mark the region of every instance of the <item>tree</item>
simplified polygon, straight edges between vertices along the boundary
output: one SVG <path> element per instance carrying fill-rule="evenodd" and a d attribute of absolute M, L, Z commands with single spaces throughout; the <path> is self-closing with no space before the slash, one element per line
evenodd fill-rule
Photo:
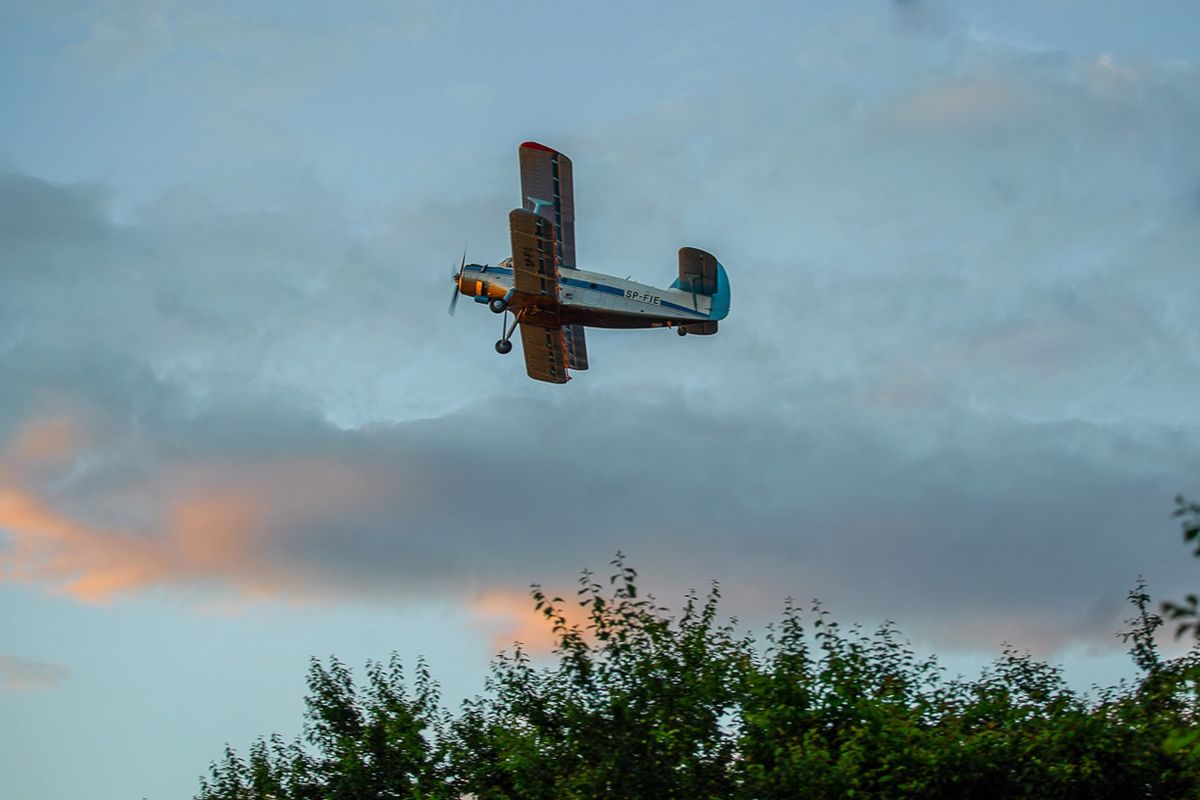
<path fill-rule="evenodd" d="M 856 626 L 845 630 L 816 602 L 808 619 L 789 601 L 761 648 L 719 617 L 720 590 L 715 584 L 703 599 L 690 592 L 678 617 L 639 592 L 636 573 L 619 554 L 607 585 L 584 571 L 576 599 L 587 619 L 570 624 L 566 602 L 533 586 L 533 602 L 555 635 L 551 662 L 539 666 L 520 645 L 495 659 L 483 694 L 466 702 L 456 716 L 440 710 L 437 686 L 422 662 L 410 690 L 398 660 L 368 664 L 366 686 L 356 686 L 349 668 L 335 658 L 310 663 L 305 736 L 287 745 L 277 736 L 254 742 L 244 760 L 230 747 L 201 782 L 200 800 L 475 797 L 481 800 L 619 798 L 916 798 L 929 797 L 1078 798 L 1195 797 L 1200 795 L 1200 754 L 1196 733 L 1200 644 L 1185 656 L 1167 660 L 1157 649 L 1156 634 L 1165 621 L 1152 611 L 1144 583 L 1129 593 L 1135 612 L 1124 634 L 1139 677 L 1089 696 L 1072 691 L 1058 669 L 1010 647 L 975 680 L 947 679 L 934 657 L 920 658 L 890 623 L 869 634 Z"/>
<path fill-rule="evenodd" d="M 717 625 L 718 588 L 714 586 L 704 601 L 690 594 L 678 620 L 636 590 L 636 572 L 617 556 L 610 594 L 585 571 L 578 594 L 588 620 L 583 627 L 568 624 L 561 597 L 549 598 L 535 585 L 533 598 L 555 633 L 557 664 L 536 670 L 522 649 L 496 660 L 488 686 L 490 696 L 469 704 L 456 730 L 459 746 L 455 751 L 459 790 L 483 798 L 549 797 L 562 798 L 725 798 L 733 795 L 734 738 L 729 728 L 750 658 L 750 643 L 734 638 L 731 625 Z"/>
<path fill-rule="evenodd" d="M 367 665 L 368 684 L 361 689 L 355 686 L 350 669 L 334 657 L 327 666 L 315 658 L 310 662 L 304 737 L 288 745 L 279 736 L 254 741 L 245 762 L 227 745 L 224 760 L 210 768 L 210 779 L 202 779 L 199 800 L 343 800 L 398 798 L 413 800 L 448 797 L 440 735 L 445 721 L 438 704 L 438 690 L 424 663 L 419 663 L 413 694 L 407 690 L 400 661 L 394 654 L 386 665 L 372 662 Z"/>
<path fill-rule="evenodd" d="M 1169 601 L 1162 604 L 1163 612 L 1168 618 L 1180 621 L 1176 629 L 1176 637 L 1184 635 L 1190 631 L 1195 638 L 1200 639 L 1200 598 L 1195 594 L 1188 594 L 1181 605 Z M 1182 496 L 1177 496 L 1174 517 L 1183 519 L 1182 528 L 1185 542 L 1195 546 L 1193 555 L 1200 558 L 1200 504 L 1188 501 Z"/>

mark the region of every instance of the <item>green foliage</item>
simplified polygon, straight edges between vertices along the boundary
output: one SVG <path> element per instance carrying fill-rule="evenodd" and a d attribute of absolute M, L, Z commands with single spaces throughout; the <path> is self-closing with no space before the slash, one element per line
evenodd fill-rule
<path fill-rule="evenodd" d="M 1200 639 L 1200 598 L 1195 594 L 1188 594 L 1183 603 L 1163 602 L 1163 612 L 1171 619 L 1180 621 L 1176 631 L 1176 636 L 1182 636 L 1190 631 L 1195 638 Z M 1200 504 L 1187 501 L 1183 496 L 1177 496 L 1174 517 L 1183 518 L 1182 529 L 1185 542 L 1194 547 L 1193 555 L 1200 558 Z"/>
<path fill-rule="evenodd" d="M 734 639 L 731 626 L 716 625 L 718 591 L 715 585 L 703 602 L 690 595 L 678 620 L 667 616 L 650 597 L 638 596 L 635 572 L 617 556 L 610 597 L 590 573 L 584 573 L 578 595 L 587 617 L 586 626 L 568 625 L 561 598 L 548 598 L 535 586 L 533 599 L 555 632 L 557 665 L 536 671 L 522 650 L 496 660 L 489 683 L 490 696 L 471 703 L 455 731 L 466 746 L 455 751 L 462 768 L 455 787 L 480 798 L 553 797 L 557 798 L 730 797 L 734 787 L 732 770 L 735 741 L 728 731 L 751 656 L 749 643 Z M 480 730 L 493 732 L 486 744 L 480 742 Z"/>
<path fill-rule="evenodd" d="M 1200 654 L 1166 660 L 1157 648 L 1156 634 L 1164 623 L 1141 583 L 1129 595 L 1136 612 L 1124 632 L 1139 678 L 1088 697 L 1068 688 L 1059 670 L 1010 647 L 975 680 L 947 679 L 934 658 L 919 658 L 890 623 L 869 634 L 856 627 L 845 630 L 816 603 L 807 617 L 789 602 L 760 649 L 718 616 L 719 590 L 715 584 L 703 598 L 690 593 L 677 617 L 637 590 L 637 573 L 618 556 L 607 585 L 584 572 L 576 600 L 586 619 L 573 625 L 566 601 L 533 587 L 533 602 L 555 634 L 554 660 L 539 667 L 520 646 L 494 660 L 484 691 L 452 717 L 439 709 L 437 686 L 421 663 L 410 691 L 397 659 L 368 666 L 366 687 L 357 687 L 348 668 L 336 659 L 310 664 L 305 737 L 288 745 L 277 737 L 253 743 L 245 760 L 229 747 L 201 783 L 200 800 L 287 798 L 479 798 L 483 800 L 574 798 L 1026 798 L 1180 798 L 1200 796 L 1200 748 L 1196 731 Z"/>
<path fill-rule="evenodd" d="M 350 669 L 334 657 L 327 666 L 315 659 L 310 663 L 304 738 L 286 745 L 278 735 L 253 743 L 245 762 L 227 745 L 224 760 L 210 767 L 210 779 L 202 779 L 199 800 L 276 800 L 283 797 L 298 800 L 364 800 L 390 798 L 413 800 L 448 797 L 443 760 L 438 744 L 445 721 L 439 706 L 438 690 L 423 661 L 418 664 L 414 693 L 409 694 L 399 659 L 394 654 L 386 665 L 372 662 L 367 667 L 368 684 L 360 689 L 354 684 Z"/>

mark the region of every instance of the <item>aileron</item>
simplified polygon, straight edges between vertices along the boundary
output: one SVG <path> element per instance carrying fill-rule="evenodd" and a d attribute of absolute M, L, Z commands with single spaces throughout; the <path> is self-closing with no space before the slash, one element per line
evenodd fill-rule
<path fill-rule="evenodd" d="M 519 327 L 528 377 L 551 383 L 565 383 L 569 380 L 567 348 L 562 327 L 544 327 L 523 322 Z"/>

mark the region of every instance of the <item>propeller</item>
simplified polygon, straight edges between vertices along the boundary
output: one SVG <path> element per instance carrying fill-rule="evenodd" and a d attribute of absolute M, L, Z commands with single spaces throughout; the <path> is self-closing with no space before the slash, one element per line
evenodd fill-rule
<path fill-rule="evenodd" d="M 453 316 L 455 312 L 457 302 L 460 295 L 459 287 L 462 274 L 465 267 L 466 249 L 464 249 L 464 253 L 457 273 L 451 275 L 455 285 L 448 309 L 449 316 Z"/>

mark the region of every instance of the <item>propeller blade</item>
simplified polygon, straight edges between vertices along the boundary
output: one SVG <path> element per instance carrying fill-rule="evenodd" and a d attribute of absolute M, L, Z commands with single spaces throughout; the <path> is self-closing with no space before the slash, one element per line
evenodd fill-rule
<path fill-rule="evenodd" d="M 454 316 L 458 299 L 460 295 L 459 286 L 459 281 L 461 277 L 461 272 L 457 275 L 453 276 L 454 283 L 454 287 L 448 310 L 449 316 Z"/>
<path fill-rule="evenodd" d="M 452 274 L 452 279 L 455 284 L 449 306 L 448 310 L 449 316 L 454 316 L 456 307 L 460 293 L 460 283 L 463 272 L 465 268 L 465 262 L 467 251 L 465 247 L 462 259 L 457 273 Z"/>

